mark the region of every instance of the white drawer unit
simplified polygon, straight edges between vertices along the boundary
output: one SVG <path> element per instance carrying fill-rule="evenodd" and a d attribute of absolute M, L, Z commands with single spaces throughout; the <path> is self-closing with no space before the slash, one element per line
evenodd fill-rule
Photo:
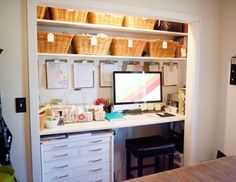
<path fill-rule="evenodd" d="M 41 150 L 42 172 L 42 176 L 43 182 L 67 181 L 76 182 L 113 182 L 113 131 L 100 131 L 98 132 L 91 132 L 88 134 L 74 134 L 64 139 L 50 140 L 41 142 Z"/>

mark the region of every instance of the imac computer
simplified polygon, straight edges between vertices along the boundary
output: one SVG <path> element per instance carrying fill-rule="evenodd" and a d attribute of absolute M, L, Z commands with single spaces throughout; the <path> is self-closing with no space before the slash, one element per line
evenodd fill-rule
<path fill-rule="evenodd" d="M 134 110 L 139 109 L 140 109 L 142 104 L 162 102 L 162 73 L 160 72 L 152 72 L 134 71 L 136 72 L 130 71 L 124 72 L 120 71 L 116 71 L 114 72 L 113 73 L 113 95 L 114 111 Z"/>

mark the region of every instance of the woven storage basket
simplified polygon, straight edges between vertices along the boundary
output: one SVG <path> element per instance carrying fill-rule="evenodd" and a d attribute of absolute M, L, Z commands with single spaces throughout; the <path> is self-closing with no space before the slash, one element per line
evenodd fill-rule
<path fill-rule="evenodd" d="M 73 35 L 65 33 L 53 33 L 54 37 L 54 42 L 48 42 L 48 36 L 49 32 L 43 32 L 39 31 L 38 34 L 38 52 L 45 53 L 62 53 L 66 54 L 67 53 L 72 40 Z"/>
<path fill-rule="evenodd" d="M 112 38 L 107 37 L 105 38 L 100 37 L 96 37 L 96 45 L 92 45 L 92 41 L 90 40 L 94 37 L 90 35 L 75 35 L 73 41 L 74 47 L 76 51 L 77 54 L 81 54 L 96 55 L 109 55 L 109 50 L 112 39 Z"/>
<path fill-rule="evenodd" d="M 46 7 L 42 6 L 37 6 L 37 19 L 43 19 L 45 15 L 46 9 Z"/>
<path fill-rule="evenodd" d="M 115 38 L 112 40 L 111 49 L 111 53 L 112 55 L 121 56 L 141 56 L 143 52 L 146 42 L 146 40 L 140 39 L 133 39 L 135 38 L 130 39 L 131 41 L 132 39 L 132 47 L 129 47 L 128 44 L 129 43 L 129 38 Z"/>
<path fill-rule="evenodd" d="M 154 19 L 149 19 L 140 17 L 126 16 L 125 16 L 123 25 L 126 27 L 138 28 L 143 29 L 154 29 L 155 24 L 156 20 Z"/>
<path fill-rule="evenodd" d="M 122 26 L 123 21 L 124 17 L 123 15 L 110 14 L 106 13 L 90 12 L 88 14 L 88 21 L 89 23 L 98 24 L 113 25 L 118 26 Z"/>
<path fill-rule="evenodd" d="M 163 42 L 165 41 L 157 39 L 156 40 L 152 40 L 148 41 L 147 48 L 148 51 L 150 56 L 153 57 L 175 57 L 175 53 L 179 43 L 178 42 L 170 41 L 166 41 L 167 43 L 167 48 L 163 48 Z"/>
<path fill-rule="evenodd" d="M 84 10 L 76 10 L 66 9 L 54 8 L 50 8 L 53 20 L 63 21 L 72 22 L 78 22 L 85 23 L 87 19 L 87 16 L 88 12 Z"/>

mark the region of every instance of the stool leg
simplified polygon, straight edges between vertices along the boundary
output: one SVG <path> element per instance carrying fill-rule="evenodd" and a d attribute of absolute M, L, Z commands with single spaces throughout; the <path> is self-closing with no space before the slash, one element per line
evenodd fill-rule
<path fill-rule="evenodd" d="M 155 159 L 155 168 L 154 169 L 155 173 L 159 172 L 159 156 L 156 156 Z"/>
<path fill-rule="evenodd" d="M 143 175 L 143 158 L 138 158 L 138 177 L 144 176 Z"/>
<path fill-rule="evenodd" d="M 126 153 L 126 179 L 130 179 L 131 167 L 131 154 L 128 150 Z"/>
<path fill-rule="evenodd" d="M 168 165 L 168 169 L 173 169 L 174 159 L 174 154 L 170 154 L 169 156 Z"/>

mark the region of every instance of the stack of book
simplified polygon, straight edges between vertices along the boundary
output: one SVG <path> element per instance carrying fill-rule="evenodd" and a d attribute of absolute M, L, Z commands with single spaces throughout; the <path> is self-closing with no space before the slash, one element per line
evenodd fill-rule
<path fill-rule="evenodd" d="M 125 119 L 123 114 L 119 112 L 110 112 L 112 113 L 108 113 L 105 115 L 105 119 L 109 121 L 115 121 L 124 120 Z"/>
<path fill-rule="evenodd" d="M 180 88 L 178 94 L 179 103 L 178 104 L 178 112 L 179 114 L 183 114 L 184 116 L 185 112 L 185 103 L 186 89 L 184 88 Z"/>

